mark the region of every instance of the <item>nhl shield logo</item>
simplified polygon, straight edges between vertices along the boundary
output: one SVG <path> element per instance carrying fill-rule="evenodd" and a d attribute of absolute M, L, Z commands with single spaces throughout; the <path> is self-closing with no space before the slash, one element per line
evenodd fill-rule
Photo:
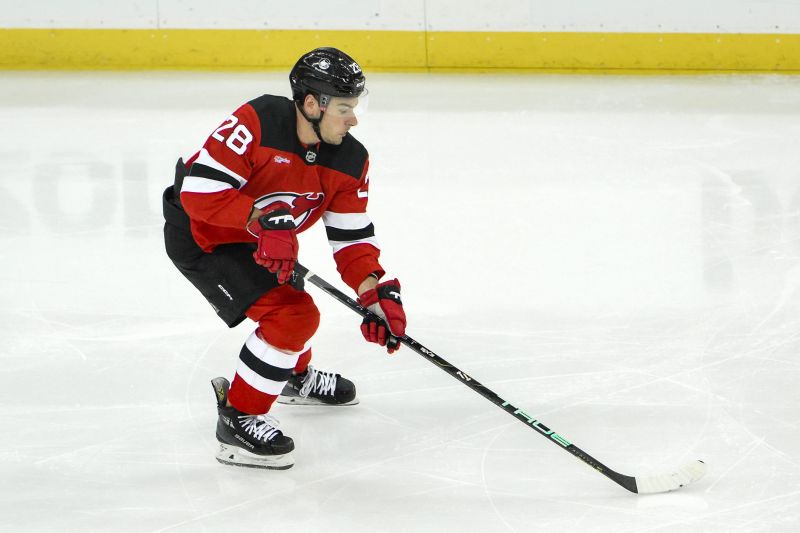
<path fill-rule="evenodd" d="M 309 163 L 314 163 L 316 159 L 317 155 L 316 152 L 308 150 L 305 156 L 305 160 Z"/>

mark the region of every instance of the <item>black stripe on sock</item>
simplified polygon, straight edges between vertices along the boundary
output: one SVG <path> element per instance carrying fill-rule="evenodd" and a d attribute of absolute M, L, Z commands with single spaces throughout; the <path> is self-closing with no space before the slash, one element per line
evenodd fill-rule
<path fill-rule="evenodd" d="M 266 363 L 255 356 L 245 345 L 242 349 L 239 356 L 240 360 L 261 377 L 278 382 L 286 382 L 292 375 L 293 368 L 286 369 L 273 366 Z"/>

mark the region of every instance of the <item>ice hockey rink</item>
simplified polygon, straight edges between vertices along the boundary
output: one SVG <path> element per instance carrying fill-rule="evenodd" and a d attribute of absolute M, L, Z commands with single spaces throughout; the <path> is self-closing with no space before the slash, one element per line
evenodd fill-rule
<path fill-rule="evenodd" d="M 272 410 L 297 445 L 294 468 L 282 472 L 226 467 L 215 462 L 215 400 L 209 381 L 218 374 L 231 377 L 240 347 L 254 326 L 247 322 L 230 331 L 170 263 L 163 250 L 160 193 L 171 181 L 176 157 L 190 155 L 238 105 L 262 93 L 289 94 L 285 73 L 111 73 L 3 72 L 0 82 L 0 332 L 0 425 L 0 530 L 27 532 L 578 532 L 796 532 L 800 524 L 800 78 L 787 76 L 609 76 L 368 73 L 369 111 L 354 133 L 371 151 L 370 211 L 390 274 L 401 279 L 410 335 L 615 470 L 632 476 L 659 473 L 698 458 L 710 467 L 704 479 L 677 492 L 647 496 L 630 494 L 408 349 L 390 357 L 362 340 L 356 314 L 310 286 L 324 317 L 315 340 L 315 364 L 354 379 L 362 403 L 346 408 L 279 406 Z M 301 262 L 342 289 L 322 227 L 301 235 Z"/>

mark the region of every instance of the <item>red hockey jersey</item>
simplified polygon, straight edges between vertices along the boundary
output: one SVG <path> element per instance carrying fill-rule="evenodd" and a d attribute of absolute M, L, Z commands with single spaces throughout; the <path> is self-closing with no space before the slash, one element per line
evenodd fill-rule
<path fill-rule="evenodd" d="M 344 282 L 354 289 L 372 272 L 384 273 L 378 261 L 380 253 L 373 226 L 366 212 L 368 195 L 368 153 L 360 143 L 348 133 L 340 145 L 319 144 L 306 146 L 297 139 L 295 107 L 293 101 L 283 97 L 264 95 L 241 106 L 213 132 L 200 151 L 187 161 L 189 172 L 181 187 L 180 200 L 190 218 L 193 237 L 201 248 L 207 252 L 224 243 L 255 242 L 255 237 L 244 229 L 254 207 L 262 208 L 278 200 L 289 204 L 300 233 L 322 218 L 338 269 Z"/>

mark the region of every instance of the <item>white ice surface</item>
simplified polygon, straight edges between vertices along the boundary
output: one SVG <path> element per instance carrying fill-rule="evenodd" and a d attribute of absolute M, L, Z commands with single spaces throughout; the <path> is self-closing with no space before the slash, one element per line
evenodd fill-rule
<path fill-rule="evenodd" d="M 704 480 L 677 492 L 655 496 L 632 496 L 407 349 L 390 358 L 362 341 L 355 314 L 310 287 L 323 315 L 314 350 L 318 366 L 341 372 L 357 382 L 361 405 L 338 409 L 279 406 L 272 411 L 297 443 L 295 468 L 281 473 L 223 467 L 214 460 L 214 399 L 209 379 L 231 374 L 251 323 L 229 331 L 163 254 L 159 193 L 171 182 L 175 158 L 190 154 L 234 108 L 263 92 L 287 94 L 285 74 L 109 73 L 1 73 L 0 87 L 0 531 L 56 532 L 374 532 L 795 532 L 800 522 L 800 77 L 640 77 L 437 75 L 370 75 L 370 112 L 355 132 L 372 152 L 370 207 L 390 273 L 401 279 L 411 335 L 624 475 L 661 474 L 697 458 L 710 468 Z M 341 288 L 322 228 L 315 227 L 301 237 L 301 261 Z"/>

